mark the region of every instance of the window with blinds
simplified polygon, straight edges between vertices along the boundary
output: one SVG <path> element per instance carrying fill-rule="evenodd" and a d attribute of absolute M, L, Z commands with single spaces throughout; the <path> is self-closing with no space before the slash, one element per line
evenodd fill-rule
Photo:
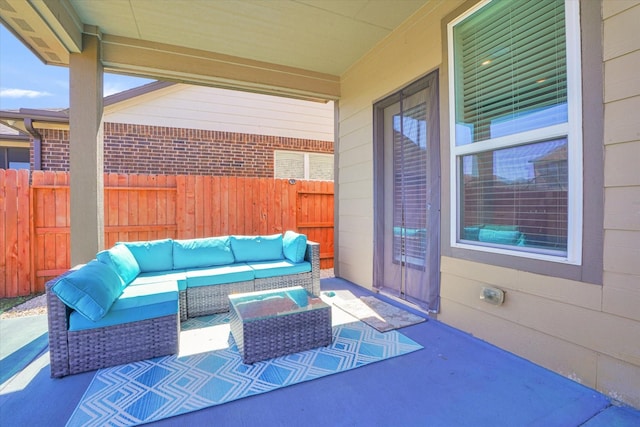
<path fill-rule="evenodd" d="M 569 166 L 581 147 L 581 139 L 569 124 L 575 105 L 570 102 L 570 84 L 579 85 L 579 78 L 568 74 L 568 65 L 565 4 L 563 0 L 515 1 L 497 1 L 493 0 L 449 27 L 453 50 L 449 52 L 453 84 L 452 135 L 452 168 L 457 185 L 453 185 L 452 212 L 456 226 L 455 242 L 491 250 L 504 250 L 549 256 L 568 258 L 572 226 L 577 217 L 571 217 L 571 205 L 579 201 L 577 188 L 573 189 Z M 574 173 L 582 170 L 573 162 Z"/>
<path fill-rule="evenodd" d="M 275 150 L 274 155 L 274 178 L 291 179 L 332 181 L 334 176 L 334 156 L 330 154 Z"/>
<path fill-rule="evenodd" d="M 418 268 L 424 268 L 427 239 L 427 230 L 428 212 L 426 208 L 428 203 L 427 178 L 427 136 L 426 101 L 393 116 L 393 245 L 394 261 L 398 263 L 402 262 L 411 267 Z"/>

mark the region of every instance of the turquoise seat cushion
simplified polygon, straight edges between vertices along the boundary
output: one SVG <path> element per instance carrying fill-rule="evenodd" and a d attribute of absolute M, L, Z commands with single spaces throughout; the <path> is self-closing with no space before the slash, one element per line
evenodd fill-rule
<path fill-rule="evenodd" d="M 154 304 L 147 305 L 142 309 L 137 307 L 123 310 L 110 310 L 105 317 L 95 322 L 89 320 L 75 312 L 71 313 L 69 321 L 69 331 L 77 331 L 103 327 L 121 325 L 123 324 L 171 315 L 178 315 L 178 300 Z"/>
<path fill-rule="evenodd" d="M 481 228 L 482 227 L 476 226 L 466 226 L 468 227 L 464 227 L 462 234 L 462 238 L 466 240 L 470 240 L 477 241 L 479 240 L 479 235 Z"/>
<path fill-rule="evenodd" d="M 172 239 L 162 239 L 160 240 L 133 242 L 123 242 L 131 252 L 138 263 L 141 272 L 145 272 L 169 270 L 173 270 L 173 243 Z"/>
<path fill-rule="evenodd" d="M 179 299 L 178 298 L 178 286 L 176 280 L 167 280 L 163 282 L 159 282 L 143 284 L 139 284 L 135 286 L 128 286 L 112 306 L 110 311 L 125 310 L 132 308 L 137 308 L 146 309 L 146 306 Z"/>
<path fill-rule="evenodd" d="M 283 236 L 279 234 L 264 236 L 231 236 L 231 246 L 234 256 L 236 262 L 258 261 L 262 261 L 283 259 Z"/>
<path fill-rule="evenodd" d="M 509 245 L 518 245 L 522 237 L 522 233 L 516 230 L 510 230 L 483 228 L 479 230 L 479 241 L 482 242 L 498 244 Z"/>
<path fill-rule="evenodd" d="M 176 281 L 161 282 L 128 286 L 114 303 L 106 315 L 97 321 L 90 320 L 72 313 L 70 317 L 70 330 L 75 331 L 122 324 L 170 315 L 178 315 L 178 289 Z"/>
<path fill-rule="evenodd" d="M 60 279 L 53 285 L 52 290 L 65 304 L 91 321 L 97 321 L 104 317 L 123 290 L 123 283 L 116 271 L 107 265 L 96 260 L 92 260 L 85 265 Z"/>
<path fill-rule="evenodd" d="M 211 266 L 233 264 L 235 260 L 231 249 L 229 236 L 223 237 L 215 237 L 184 240 L 174 240 L 173 245 L 173 267 L 177 269 L 180 268 L 188 268 L 207 267 Z"/>
<path fill-rule="evenodd" d="M 174 281 L 177 283 L 179 291 L 185 291 L 187 286 L 186 281 L 186 270 L 175 270 L 151 272 L 140 273 L 128 286 L 135 286 L 143 284 L 155 283 L 169 281 Z"/>
<path fill-rule="evenodd" d="M 116 244 L 113 248 L 99 252 L 96 256 L 97 260 L 112 267 L 118 274 L 122 278 L 125 285 L 129 284 L 140 272 L 140 268 L 135 258 L 126 245 L 120 244 Z"/>
<path fill-rule="evenodd" d="M 232 265 L 211 267 L 207 268 L 197 269 L 187 271 L 187 288 L 193 287 L 223 284 L 246 281 L 250 281 L 254 279 L 254 270 L 244 263 L 238 263 Z"/>
<path fill-rule="evenodd" d="M 307 240 L 306 235 L 297 233 L 292 231 L 286 231 L 283 237 L 283 252 L 285 257 L 292 262 L 297 263 L 304 261 L 304 257 L 306 252 Z"/>
<path fill-rule="evenodd" d="M 255 262 L 247 263 L 254 271 L 255 277 L 256 279 L 261 278 L 265 278 L 310 272 L 311 270 L 311 263 L 307 261 L 304 261 L 300 263 L 294 263 L 288 260 L 281 260 L 277 261 Z"/>

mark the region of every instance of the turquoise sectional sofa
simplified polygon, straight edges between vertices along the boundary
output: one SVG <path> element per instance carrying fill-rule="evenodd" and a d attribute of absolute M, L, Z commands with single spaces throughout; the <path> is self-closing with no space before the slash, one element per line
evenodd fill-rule
<path fill-rule="evenodd" d="M 315 296 L 320 292 L 319 244 L 307 240 L 305 235 L 287 231 L 286 233 L 263 236 L 224 236 L 184 240 L 167 239 L 139 242 L 121 242 L 107 250 L 99 252 L 94 260 L 70 270 L 46 284 L 48 309 L 51 376 L 58 377 L 178 352 L 180 320 L 229 310 L 228 294 L 295 286 L 301 286 Z"/>

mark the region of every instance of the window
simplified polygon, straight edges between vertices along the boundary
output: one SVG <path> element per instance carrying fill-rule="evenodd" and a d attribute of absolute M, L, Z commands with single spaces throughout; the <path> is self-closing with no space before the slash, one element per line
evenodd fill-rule
<path fill-rule="evenodd" d="M 448 25 L 451 117 L 452 246 L 577 264 L 581 263 L 582 215 L 582 152 L 580 88 L 580 51 L 577 1 L 542 0 L 534 2 L 486 1 Z"/>
<path fill-rule="evenodd" d="M 13 147 L 0 147 L 0 169 L 30 169 L 30 157 L 29 148 Z"/>
<path fill-rule="evenodd" d="M 275 178 L 290 179 L 333 181 L 334 158 L 332 154 L 327 154 L 304 152 L 280 151 L 275 151 Z"/>

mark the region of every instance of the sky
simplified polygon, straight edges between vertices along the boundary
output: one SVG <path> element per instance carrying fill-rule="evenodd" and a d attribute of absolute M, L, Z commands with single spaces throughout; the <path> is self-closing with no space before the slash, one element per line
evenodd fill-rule
<path fill-rule="evenodd" d="M 46 65 L 0 23 L 0 110 L 16 110 L 20 108 L 33 108 L 37 109 L 58 108 L 69 108 L 69 70 L 65 67 Z M 153 80 L 104 73 L 104 95 L 106 96 L 148 83 Z"/>

